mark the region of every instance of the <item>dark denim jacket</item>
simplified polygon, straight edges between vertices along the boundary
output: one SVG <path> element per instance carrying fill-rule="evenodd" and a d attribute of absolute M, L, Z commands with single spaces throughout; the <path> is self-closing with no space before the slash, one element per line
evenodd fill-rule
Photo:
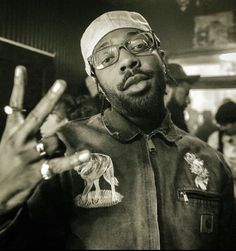
<path fill-rule="evenodd" d="M 75 200 L 84 190 L 86 184 L 78 173 L 74 170 L 62 174 L 42 183 L 23 210 L 18 218 L 25 222 L 23 229 L 18 226 L 17 233 L 27 230 L 33 236 L 33 232 L 37 232 L 38 242 L 46 246 L 52 246 L 56 243 L 72 249 L 156 249 L 211 249 L 226 248 L 229 234 L 233 211 L 233 186 L 231 172 L 223 160 L 221 154 L 210 148 L 207 144 L 175 127 L 167 114 L 161 126 L 148 135 L 146 135 L 122 116 L 114 111 L 107 109 L 103 117 L 99 114 L 87 120 L 70 122 L 60 130 L 59 137 L 67 145 L 67 155 L 86 148 L 93 153 L 99 153 L 111 158 L 114 169 L 114 176 L 119 183 L 114 189 L 123 197 L 120 201 L 111 205 L 104 203 L 96 208 L 90 205 L 83 207 L 76 205 Z M 111 190 L 111 185 L 101 176 L 98 181 L 101 191 Z M 9 238 L 11 231 L 6 230 L 5 235 Z M 27 237 L 35 243 L 35 237 Z M 93 185 L 92 190 L 96 190 Z"/>

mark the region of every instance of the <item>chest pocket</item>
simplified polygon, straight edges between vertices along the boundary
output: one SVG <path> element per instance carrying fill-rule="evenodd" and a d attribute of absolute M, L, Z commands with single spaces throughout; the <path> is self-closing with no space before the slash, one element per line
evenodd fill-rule
<path fill-rule="evenodd" d="M 221 197 L 219 193 L 208 191 L 204 191 L 192 188 L 187 188 L 185 187 L 177 189 L 178 204 L 179 202 L 182 209 L 183 208 L 185 212 L 185 216 L 190 218 L 194 221 L 196 226 L 198 226 L 199 233 L 208 233 L 208 234 L 217 232 L 218 228 L 218 221 L 220 210 L 221 201 Z"/>

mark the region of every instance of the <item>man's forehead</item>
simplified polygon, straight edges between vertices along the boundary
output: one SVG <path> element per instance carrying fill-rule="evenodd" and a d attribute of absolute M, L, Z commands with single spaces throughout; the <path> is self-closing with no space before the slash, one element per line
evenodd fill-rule
<path fill-rule="evenodd" d="M 132 28 L 121 28 L 123 29 L 119 29 L 112 31 L 104 36 L 97 44 L 95 47 L 94 51 L 96 51 L 103 48 L 104 47 L 112 45 L 121 43 L 122 42 L 132 36 L 140 32 L 140 30 Z"/>
<path fill-rule="evenodd" d="M 184 80 L 180 80 L 182 81 L 176 81 L 178 82 L 177 89 L 186 90 L 190 90 L 191 89 L 191 85 L 187 82 Z"/>

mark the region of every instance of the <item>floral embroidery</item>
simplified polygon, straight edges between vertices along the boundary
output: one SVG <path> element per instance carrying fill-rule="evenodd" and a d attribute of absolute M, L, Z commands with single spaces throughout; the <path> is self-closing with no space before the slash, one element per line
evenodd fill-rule
<path fill-rule="evenodd" d="M 190 166 L 190 170 L 192 173 L 197 175 L 195 179 L 195 183 L 197 187 L 204 191 L 207 190 L 207 187 L 209 179 L 209 173 L 207 169 L 205 168 L 204 167 L 204 161 L 197 158 L 195 154 L 191 153 L 186 153 L 184 157 L 184 158 Z"/>

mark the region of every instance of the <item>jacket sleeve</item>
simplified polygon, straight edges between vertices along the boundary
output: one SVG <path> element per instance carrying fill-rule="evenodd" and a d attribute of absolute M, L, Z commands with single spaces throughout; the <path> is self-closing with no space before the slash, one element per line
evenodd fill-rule
<path fill-rule="evenodd" d="M 25 205 L 20 208 L 15 209 L 5 214 L 0 216 L 0 249 L 10 249 L 23 248 L 27 248 L 25 236 L 29 236 L 28 235 L 31 231 L 30 232 L 30 227 L 29 214 L 28 214 L 26 205 Z"/>
<path fill-rule="evenodd" d="M 36 189 L 25 205 L 19 209 L 11 211 L 6 215 L 0 217 L 0 249 L 38 249 L 45 248 L 60 249 L 64 247 L 65 241 L 65 232 L 66 228 L 64 224 L 65 215 L 62 208 L 63 204 L 60 198 L 60 192 L 58 189 L 57 177 L 55 176 L 49 181 L 43 181 Z"/>

